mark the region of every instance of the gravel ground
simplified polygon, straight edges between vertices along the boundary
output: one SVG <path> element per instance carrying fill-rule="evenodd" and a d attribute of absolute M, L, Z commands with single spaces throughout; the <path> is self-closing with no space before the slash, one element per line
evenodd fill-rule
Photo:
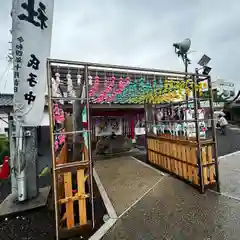
<path fill-rule="evenodd" d="M 54 219 L 51 212 L 47 208 L 40 208 L 33 211 L 26 212 L 15 217 L 2 219 L 0 223 L 0 239 L 3 240 L 17 239 L 22 240 L 47 240 L 54 239 Z"/>
<path fill-rule="evenodd" d="M 0 240 L 13 240 L 17 239 L 22 240 L 43 240 L 54 239 L 54 223 L 53 212 L 49 211 L 48 207 L 43 207 L 45 208 L 40 208 L 13 216 L 9 217 L 0 218 Z M 4 200 L 11 191 L 11 187 L 10 180 L 5 180 L 0 183 L 0 193 L 1 191 L 0 200 L 0 204 Z M 43 186 L 46 185 L 47 178 L 42 180 L 41 182 Z"/>

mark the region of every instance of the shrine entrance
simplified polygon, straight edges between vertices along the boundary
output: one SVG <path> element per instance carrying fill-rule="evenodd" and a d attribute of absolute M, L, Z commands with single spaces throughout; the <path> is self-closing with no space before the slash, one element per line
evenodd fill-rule
<path fill-rule="evenodd" d="M 125 153 L 129 151 L 134 147 L 135 142 L 135 125 L 139 116 L 143 116 L 144 112 L 144 108 L 135 108 L 139 106 L 134 106 L 134 108 L 130 108 L 133 106 L 121 106 L 119 104 L 108 109 L 106 107 L 99 109 L 94 109 L 94 105 L 91 111 L 92 120 L 91 125 L 92 132 L 91 133 L 92 147 L 92 151 L 95 156 L 99 156 L 112 155 L 116 154 Z"/>
<path fill-rule="evenodd" d="M 143 155 L 143 161 L 172 174 L 185 181 L 199 188 L 202 193 L 208 187 L 219 186 L 215 131 L 210 137 L 208 133 L 204 137 L 199 133 L 207 130 L 201 124 L 206 120 L 201 117 L 202 112 L 199 107 L 201 100 L 202 85 L 206 83 L 209 90 L 209 99 L 212 115 L 212 93 L 210 76 L 205 76 L 179 72 L 109 65 L 49 59 L 48 64 L 48 92 L 49 100 L 48 104 L 50 117 L 50 130 L 52 150 L 54 193 L 57 237 L 64 230 L 81 229 L 88 226 L 94 229 L 96 221 L 94 199 L 93 177 L 94 157 L 98 154 L 95 150 L 100 148 L 100 154 L 119 152 L 125 160 L 111 158 L 108 162 L 98 161 L 96 171 L 102 171 L 102 176 L 111 175 L 104 172 L 105 169 L 114 171 L 122 166 L 121 171 L 128 170 L 128 180 L 124 179 L 124 173 L 121 179 L 115 180 L 122 185 L 126 184 L 138 187 L 134 179 L 145 179 L 153 175 L 140 164 L 131 164 L 137 159 L 125 158 L 123 153 L 133 149 L 137 142 L 141 142 L 147 153 Z M 108 179 L 110 193 L 115 195 L 114 180 Z M 149 187 L 159 179 L 159 173 L 149 183 Z M 133 169 L 138 166 L 140 171 Z M 115 171 L 112 176 L 116 177 Z M 121 192 L 119 196 L 125 194 Z M 136 174 L 140 174 L 137 178 Z"/>

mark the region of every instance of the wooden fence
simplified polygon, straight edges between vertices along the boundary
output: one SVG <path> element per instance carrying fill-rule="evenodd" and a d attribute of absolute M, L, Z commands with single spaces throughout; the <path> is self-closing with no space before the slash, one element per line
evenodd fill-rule
<path fill-rule="evenodd" d="M 200 167 L 197 161 L 197 149 L 198 145 L 197 145 L 196 141 L 190 139 L 188 140 L 184 139 L 184 137 L 169 136 L 165 135 L 165 136 L 147 136 L 148 150 L 148 160 L 153 164 L 172 174 L 176 175 L 180 178 L 185 180 L 196 186 L 200 187 L 200 181 L 202 180 L 205 189 L 207 187 L 216 183 L 215 176 L 215 164 L 212 152 L 212 148 L 213 144 L 211 141 L 202 141 L 200 145 L 200 157 L 202 165 L 202 179 L 200 179 Z"/>
<path fill-rule="evenodd" d="M 57 194 L 58 196 L 57 203 L 59 207 L 59 218 L 60 222 L 59 224 L 60 228 L 65 229 L 71 229 L 80 226 L 85 226 L 87 223 L 87 212 L 86 201 L 89 195 L 86 191 L 85 187 L 85 183 L 88 178 L 88 171 L 87 171 L 89 164 L 87 160 L 88 153 L 86 147 L 84 148 L 82 161 L 72 162 L 67 162 L 68 146 L 67 148 L 67 141 L 63 146 L 59 154 L 56 159 L 56 170 L 57 186 Z"/>

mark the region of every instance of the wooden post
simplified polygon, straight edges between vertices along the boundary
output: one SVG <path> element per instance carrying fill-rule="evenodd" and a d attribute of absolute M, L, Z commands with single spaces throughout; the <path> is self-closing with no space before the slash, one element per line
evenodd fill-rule
<path fill-rule="evenodd" d="M 204 193 L 205 189 L 204 190 L 204 185 L 202 169 L 202 165 L 201 148 L 200 144 L 199 127 L 199 121 L 198 106 L 196 90 L 196 86 L 197 80 L 195 76 L 193 76 L 193 92 L 194 102 L 195 120 L 196 135 L 197 149 L 197 156 L 198 172 L 200 187 L 201 194 L 202 193 Z"/>
<path fill-rule="evenodd" d="M 84 105 L 82 103 L 83 100 L 75 100 L 73 104 L 73 111 L 72 118 L 73 132 L 76 131 L 82 130 L 82 113 Z M 78 140 L 80 135 L 76 134 L 73 137 L 73 161 L 81 161 L 82 159 L 81 149 L 81 145 Z M 84 86 L 83 81 L 80 84 L 80 88 L 76 90 L 76 97 L 81 98 L 82 96 Z"/>
<path fill-rule="evenodd" d="M 212 135 L 214 151 L 215 163 L 216 182 L 217 186 L 217 191 L 220 192 L 220 184 L 219 177 L 218 160 L 218 153 L 217 149 L 216 134 L 216 130 L 214 120 L 214 115 L 213 110 L 214 112 L 213 102 L 212 85 L 211 81 L 211 77 L 209 75 L 208 77 L 208 90 L 210 97 L 209 99 L 210 107 L 211 122 L 212 128 Z"/>

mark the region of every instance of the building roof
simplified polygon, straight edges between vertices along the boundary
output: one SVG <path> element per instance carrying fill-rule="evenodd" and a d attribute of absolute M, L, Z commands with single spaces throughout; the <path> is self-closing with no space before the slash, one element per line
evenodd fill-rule
<path fill-rule="evenodd" d="M 13 94 L 0 94 L 0 107 L 9 107 L 13 106 Z"/>
<path fill-rule="evenodd" d="M 8 94 L 2 93 L 4 94 L 0 94 L 0 107 L 13 107 L 13 100 L 14 94 L 6 93 Z M 47 101 L 46 104 L 44 105 L 47 105 Z"/>
<path fill-rule="evenodd" d="M 13 94 L 0 94 L 0 108 L 9 107 L 13 107 Z M 106 109 L 104 108 L 113 109 L 111 108 L 115 109 L 115 108 L 119 109 L 126 108 L 126 105 L 120 104 L 94 104 L 94 108 L 99 109 Z M 141 109 L 139 108 L 144 108 L 144 105 L 138 104 L 128 104 L 127 108 L 131 109 L 134 108 Z M 48 106 L 47 96 L 45 96 L 46 99 L 45 106 Z"/>

